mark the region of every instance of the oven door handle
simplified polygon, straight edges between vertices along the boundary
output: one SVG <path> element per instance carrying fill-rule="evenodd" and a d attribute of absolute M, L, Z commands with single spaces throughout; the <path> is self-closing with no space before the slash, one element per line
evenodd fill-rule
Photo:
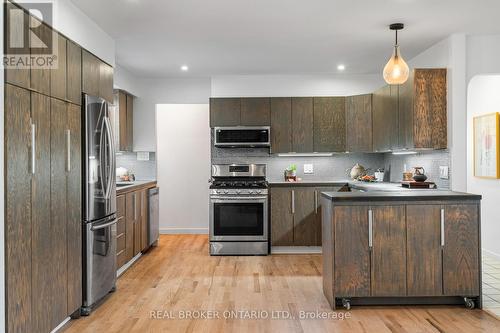
<path fill-rule="evenodd" d="M 249 201 L 247 200 L 255 201 L 266 200 L 269 198 L 266 196 L 261 196 L 257 197 L 211 197 L 211 200 L 216 201 L 244 201 L 242 200 Z"/>

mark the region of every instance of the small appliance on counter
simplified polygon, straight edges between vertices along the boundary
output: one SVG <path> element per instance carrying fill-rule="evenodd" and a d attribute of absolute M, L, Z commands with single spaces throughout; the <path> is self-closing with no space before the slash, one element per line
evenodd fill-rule
<path fill-rule="evenodd" d="M 229 164 L 227 165 L 212 165 L 212 180 L 210 188 L 210 204 L 209 208 L 210 216 L 209 230 L 210 240 L 210 255 L 267 255 L 269 250 L 268 237 L 268 185 L 266 179 L 266 164 Z"/>
<path fill-rule="evenodd" d="M 385 174 L 385 170 L 382 168 L 378 168 L 374 175 L 377 182 L 383 182 L 384 180 Z"/>
<path fill-rule="evenodd" d="M 415 180 L 417 182 L 424 182 L 426 181 L 428 177 L 425 174 L 425 169 L 422 167 L 414 167 L 414 171 L 413 180 Z"/>

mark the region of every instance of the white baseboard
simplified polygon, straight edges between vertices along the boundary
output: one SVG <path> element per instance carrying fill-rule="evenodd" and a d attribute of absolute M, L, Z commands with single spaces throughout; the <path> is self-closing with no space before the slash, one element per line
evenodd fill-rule
<path fill-rule="evenodd" d="M 490 256 L 495 257 L 495 259 L 496 259 L 500 260 L 500 254 L 498 254 L 496 253 L 483 248 L 482 251 L 486 253 Z"/>
<path fill-rule="evenodd" d="M 318 246 L 274 246 L 272 247 L 271 248 L 271 254 L 321 254 L 322 252 L 322 247 Z"/>
<path fill-rule="evenodd" d="M 178 227 L 180 228 L 174 227 L 169 227 L 165 228 L 160 228 L 160 234 L 204 234 L 208 235 L 208 232 L 209 234 L 208 228 L 184 228 Z"/>
<path fill-rule="evenodd" d="M 128 262 L 124 265 L 118 269 L 117 274 L 117 278 L 124 273 L 127 269 L 131 267 L 133 263 L 135 263 L 142 255 L 142 253 L 139 253 Z"/>

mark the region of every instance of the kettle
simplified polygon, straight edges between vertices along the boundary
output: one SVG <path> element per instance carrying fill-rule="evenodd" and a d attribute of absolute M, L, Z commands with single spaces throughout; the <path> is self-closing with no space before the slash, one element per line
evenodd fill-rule
<path fill-rule="evenodd" d="M 427 176 L 425 174 L 425 169 L 422 167 L 414 167 L 414 172 L 413 179 L 417 182 L 424 182 L 426 179 L 427 181 Z"/>
<path fill-rule="evenodd" d="M 365 175 L 366 175 L 367 171 L 363 166 L 358 163 L 356 163 L 351 169 L 347 169 L 348 174 L 351 178 L 352 179 L 356 179 Z"/>

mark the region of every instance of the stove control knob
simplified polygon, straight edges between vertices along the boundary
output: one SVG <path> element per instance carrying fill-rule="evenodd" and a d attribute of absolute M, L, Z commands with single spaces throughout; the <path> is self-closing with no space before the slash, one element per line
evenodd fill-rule
<path fill-rule="evenodd" d="M 256 192 L 257 194 L 261 194 L 263 192 L 261 190 L 257 190 Z"/>
<path fill-rule="evenodd" d="M 250 189 L 249 194 L 255 194 L 255 191 L 251 190 Z"/>
<path fill-rule="evenodd" d="M 235 194 L 240 194 L 242 192 L 239 190 L 234 191 L 237 193 Z"/>
<path fill-rule="evenodd" d="M 229 192 L 230 191 L 226 190 L 225 189 L 224 194 L 228 194 Z"/>

